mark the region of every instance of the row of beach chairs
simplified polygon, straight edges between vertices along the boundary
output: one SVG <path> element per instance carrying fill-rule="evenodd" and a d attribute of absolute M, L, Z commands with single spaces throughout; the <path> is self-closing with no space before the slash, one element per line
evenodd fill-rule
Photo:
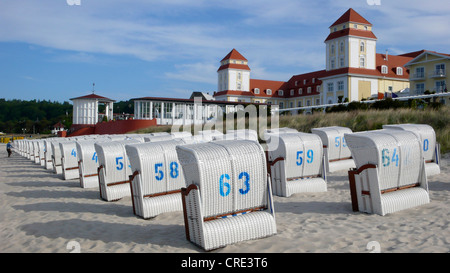
<path fill-rule="evenodd" d="M 95 135 L 72 138 L 55 138 L 40 140 L 15 140 L 15 147 L 22 155 L 63 176 L 63 179 L 79 179 L 81 188 L 98 187 L 101 200 L 114 201 L 127 196 L 131 197 L 134 214 L 147 220 L 164 212 L 183 211 L 187 239 L 205 250 L 210 250 L 237 242 L 270 236 L 277 233 L 272 195 L 287 197 L 300 192 L 327 192 L 327 177 L 330 172 L 348 171 L 351 198 L 353 210 L 384 215 L 430 202 L 428 191 L 427 176 L 439 173 L 439 148 L 433 129 L 427 125 L 402 124 L 386 126 L 380 130 L 353 133 L 350 129 L 336 126 L 312 129 L 310 134 L 288 128 L 266 129 L 262 136 L 263 144 L 258 143 L 258 134 L 251 130 L 228 131 L 224 134 L 218 131 L 201 131 L 193 137 L 190 133 L 158 133 L 143 135 Z"/>

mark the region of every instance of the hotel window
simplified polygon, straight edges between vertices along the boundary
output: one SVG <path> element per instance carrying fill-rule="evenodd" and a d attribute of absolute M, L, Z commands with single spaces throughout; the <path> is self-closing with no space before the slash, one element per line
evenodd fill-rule
<path fill-rule="evenodd" d="M 334 90 L 334 84 L 332 83 L 328 83 L 327 86 L 327 91 L 329 92 L 333 92 Z"/>
<path fill-rule="evenodd" d="M 272 90 L 271 89 L 267 89 L 266 92 L 267 95 L 272 95 Z"/>
<path fill-rule="evenodd" d="M 320 86 L 318 86 L 320 85 L 316 86 L 316 92 L 320 93 Z"/>
<path fill-rule="evenodd" d="M 344 89 L 344 81 L 339 81 L 337 82 L 338 88 L 337 86 L 338 90 L 339 91 L 345 90 Z"/>
<path fill-rule="evenodd" d="M 420 83 L 416 84 L 415 89 L 417 90 L 415 90 L 417 95 L 424 94 L 425 88 L 425 84 L 423 83 Z"/>
<path fill-rule="evenodd" d="M 333 43 L 331 46 L 331 54 L 334 55 L 335 53 L 335 47 Z"/>
<path fill-rule="evenodd" d="M 295 86 L 297 86 L 298 81 L 295 81 Z"/>
<path fill-rule="evenodd" d="M 341 63 L 339 63 L 340 67 L 344 67 L 344 57 L 340 57 L 340 58 L 339 62 Z"/>
<path fill-rule="evenodd" d="M 340 45 L 340 52 L 343 53 L 344 51 L 344 42 L 341 42 Z"/>
<path fill-rule="evenodd" d="M 364 57 L 360 57 L 360 67 L 365 67 L 365 58 Z"/>
<path fill-rule="evenodd" d="M 366 43 L 362 42 L 360 44 L 360 50 L 361 52 L 365 52 L 365 44 Z"/>
<path fill-rule="evenodd" d="M 278 94 L 279 96 L 283 96 L 283 90 L 278 90 Z"/>
<path fill-rule="evenodd" d="M 312 83 L 315 83 L 315 78 L 312 78 Z"/>
<path fill-rule="evenodd" d="M 364 30 L 368 31 L 366 30 L 368 30 L 368 26 L 364 26 Z"/>
<path fill-rule="evenodd" d="M 284 103 L 283 102 L 279 102 L 279 108 L 282 109 L 284 108 Z"/>
<path fill-rule="evenodd" d="M 238 72 L 238 80 L 241 80 L 241 72 Z"/>
<path fill-rule="evenodd" d="M 299 88 L 298 90 L 298 94 L 301 95 L 302 95 L 302 88 Z"/>
<path fill-rule="evenodd" d="M 237 90 L 241 90 L 241 83 L 237 83 Z"/>
<path fill-rule="evenodd" d="M 445 81 L 436 81 L 435 84 L 435 89 L 436 93 L 440 93 L 444 92 L 445 88 L 446 88 Z"/>
<path fill-rule="evenodd" d="M 260 94 L 260 92 L 259 88 L 255 88 L 254 91 L 255 94 Z"/>
<path fill-rule="evenodd" d="M 307 93 L 310 94 L 311 92 L 311 87 L 308 87 L 307 89 Z"/>
<path fill-rule="evenodd" d="M 304 79 L 303 82 L 304 86 L 306 83 L 306 79 Z"/>
<path fill-rule="evenodd" d="M 345 29 L 346 27 L 345 23 L 342 28 Z"/>
<path fill-rule="evenodd" d="M 302 107 L 302 101 L 298 101 L 297 106 L 298 107 Z"/>
<path fill-rule="evenodd" d="M 357 29 L 358 25 L 356 24 L 354 24 L 354 28 Z"/>
<path fill-rule="evenodd" d="M 290 95 L 293 96 L 294 96 L 294 91 L 295 93 L 294 89 L 291 89 L 290 91 Z"/>
<path fill-rule="evenodd" d="M 295 107 L 293 106 L 293 102 L 290 102 L 290 108 L 291 108 Z"/>
<path fill-rule="evenodd" d="M 381 73 L 383 74 L 387 74 L 388 72 L 388 67 L 386 65 L 382 65 L 381 68 Z"/>
<path fill-rule="evenodd" d="M 337 30 L 336 26 L 333 30 L 334 30 L 335 33 Z"/>
<path fill-rule="evenodd" d="M 311 101 L 309 100 L 307 100 L 306 103 L 307 106 L 311 106 Z"/>
<path fill-rule="evenodd" d="M 417 67 L 416 69 L 416 73 L 415 77 L 418 78 L 423 78 L 425 74 L 425 70 L 424 67 Z"/>
<path fill-rule="evenodd" d="M 435 73 L 433 73 L 437 76 L 441 76 L 439 75 L 445 76 L 446 72 L 445 71 L 445 64 L 438 64 L 436 65 L 435 66 Z"/>
<path fill-rule="evenodd" d="M 318 97 L 316 100 L 316 105 L 320 105 L 320 99 Z"/>
<path fill-rule="evenodd" d="M 331 69 L 334 69 L 335 67 L 335 60 L 333 59 L 332 58 L 330 62 L 331 62 L 330 66 L 331 64 Z"/>
<path fill-rule="evenodd" d="M 260 103 L 260 101 L 258 100 L 253 101 L 256 103 Z"/>
<path fill-rule="evenodd" d="M 403 69 L 401 67 L 397 67 L 396 70 L 396 74 L 399 75 L 403 75 Z"/>

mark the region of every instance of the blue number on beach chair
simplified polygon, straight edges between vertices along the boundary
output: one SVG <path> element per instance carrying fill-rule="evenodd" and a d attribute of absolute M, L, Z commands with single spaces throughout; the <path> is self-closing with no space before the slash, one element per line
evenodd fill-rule
<path fill-rule="evenodd" d="M 164 174 L 162 169 L 163 165 L 163 163 L 156 163 L 155 166 L 155 175 L 156 173 L 155 178 L 159 181 L 160 181 L 164 178 Z"/>
<path fill-rule="evenodd" d="M 178 167 L 178 163 L 174 161 L 172 162 L 171 162 L 169 166 L 170 166 L 170 176 L 173 178 L 177 178 L 179 175 Z"/>
<path fill-rule="evenodd" d="M 71 152 L 71 155 L 75 157 L 76 157 L 76 151 L 74 147 Z"/>
<path fill-rule="evenodd" d="M 303 152 L 304 151 L 297 151 L 296 165 L 301 166 L 303 162 L 303 156 L 302 158 Z M 307 158 L 307 163 L 312 163 L 314 159 L 314 154 L 313 150 L 309 149 L 306 154 Z"/>
<path fill-rule="evenodd" d="M 231 186 L 228 182 L 224 182 L 224 179 L 229 180 L 230 180 L 230 178 L 229 174 L 223 174 L 220 176 L 219 183 L 219 189 L 220 195 L 225 197 L 229 195 L 231 190 Z M 249 184 L 250 179 L 250 175 L 246 172 L 242 172 L 238 175 L 238 179 L 244 179 L 244 188 L 239 189 L 240 194 L 245 195 L 243 194 L 247 194 L 250 190 L 250 182 Z M 226 192 L 225 190 L 226 187 Z"/>
<path fill-rule="evenodd" d="M 124 165 L 123 162 L 123 157 L 116 157 L 116 169 L 118 170 L 122 170 Z"/>
<path fill-rule="evenodd" d="M 93 162 L 95 159 L 96 164 L 98 159 L 96 152 L 95 151 L 92 158 Z"/>
<path fill-rule="evenodd" d="M 424 151 L 428 151 L 429 147 L 429 140 L 428 139 L 424 139 L 423 145 L 423 149 Z"/>

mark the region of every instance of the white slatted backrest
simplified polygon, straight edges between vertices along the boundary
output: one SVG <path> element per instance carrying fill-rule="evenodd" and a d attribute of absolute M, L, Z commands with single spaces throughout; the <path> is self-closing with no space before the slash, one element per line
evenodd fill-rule
<path fill-rule="evenodd" d="M 64 159 L 64 169 L 76 167 L 78 166 L 78 159 L 77 154 L 76 141 L 64 141 L 66 142 L 61 142 L 59 143 L 61 154 Z"/>
<path fill-rule="evenodd" d="M 176 146 L 185 144 L 185 140 L 177 139 L 176 140 L 172 140 L 156 142 L 150 142 L 127 145 L 125 146 L 131 165 L 132 171 L 139 171 L 142 183 L 141 186 L 143 195 L 160 193 L 178 190 L 185 186 L 184 175 L 176 153 Z"/>
<path fill-rule="evenodd" d="M 178 156 L 184 172 L 187 184 L 196 183 L 200 188 L 204 217 L 209 217 L 263 206 L 267 206 L 267 174 L 265 158 L 263 149 L 257 142 L 245 140 L 235 140 L 231 141 L 219 141 L 190 145 L 177 146 Z"/>
<path fill-rule="evenodd" d="M 130 144 L 136 143 L 140 143 L 140 141 L 135 139 L 128 140 L 119 140 L 113 141 L 97 142 L 94 144 L 97 155 L 98 162 L 99 166 L 103 166 L 104 170 L 106 174 L 107 183 L 120 182 L 127 181 L 132 173 L 131 168 L 127 154 L 126 155 L 125 145 Z"/>
<path fill-rule="evenodd" d="M 329 127 L 315 128 L 311 129 L 312 134 L 315 134 L 319 135 L 322 141 L 323 145 L 327 147 L 328 153 L 328 160 L 336 160 L 350 157 L 351 153 L 346 143 L 346 139 L 344 138 L 344 134 L 352 133 L 351 129 L 344 127 L 334 126 Z"/>
<path fill-rule="evenodd" d="M 374 164 L 378 166 L 379 172 L 379 184 L 381 190 L 413 184 L 418 182 L 420 177 L 421 171 L 422 157 L 419 137 L 412 132 L 397 130 L 383 130 L 385 129 L 355 133 L 346 135 L 347 142 L 352 152 L 357 169 L 366 164 Z"/>

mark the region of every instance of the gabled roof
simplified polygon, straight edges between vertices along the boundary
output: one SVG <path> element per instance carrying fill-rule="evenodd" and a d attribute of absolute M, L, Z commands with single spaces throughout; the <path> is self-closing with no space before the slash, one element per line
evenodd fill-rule
<path fill-rule="evenodd" d="M 105 97 L 94 94 L 89 94 L 89 95 L 73 98 L 69 99 L 71 100 L 84 99 L 89 99 L 101 101 L 114 102 L 116 101 Z"/>
<path fill-rule="evenodd" d="M 329 27 L 331 27 L 348 22 L 359 23 L 368 25 L 372 25 L 372 24 L 354 10 L 351 8 L 350 8 L 336 21 Z"/>
<path fill-rule="evenodd" d="M 409 66 L 412 63 L 418 60 L 424 56 L 424 55 L 429 54 L 440 57 L 448 59 L 450 59 L 450 54 L 445 53 L 441 53 L 434 51 L 424 50 L 420 50 L 422 51 L 413 52 L 414 56 L 413 57 L 409 62 L 405 64 L 405 66 Z M 412 53 L 410 53 L 406 54 L 400 56 L 404 56 L 410 54 Z"/>
<path fill-rule="evenodd" d="M 233 48 L 221 61 L 221 62 L 225 60 L 231 59 L 236 60 L 241 60 L 246 61 L 248 60 L 235 49 Z"/>

